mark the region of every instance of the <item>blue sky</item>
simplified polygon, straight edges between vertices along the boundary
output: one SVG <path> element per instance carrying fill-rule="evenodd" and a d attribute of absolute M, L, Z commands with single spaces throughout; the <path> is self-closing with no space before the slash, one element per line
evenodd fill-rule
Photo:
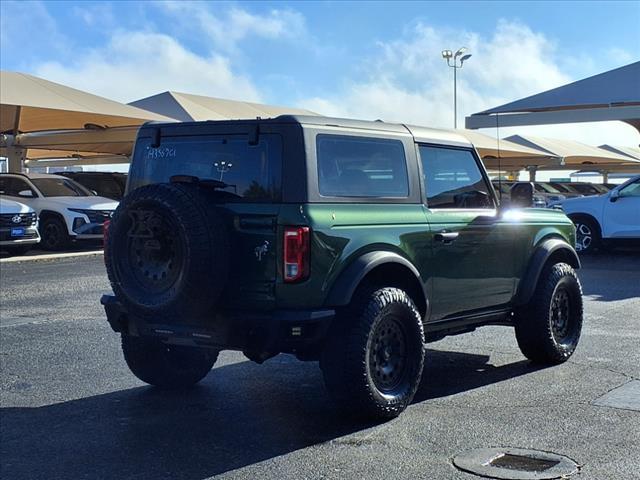
<path fill-rule="evenodd" d="M 440 55 L 441 49 L 467 46 L 473 55 L 461 73 L 459 87 L 459 123 L 468 114 L 635 61 L 640 60 L 640 2 L 263 2 L 17 2 L 1 1 L 0 68 L 25 72 L 125 102 L 168 90 L 302 107 L 322 113 L 361 118 L 378 118 L 450 128 L 452 122 L 451 75 Z M 573 138 L 591 143 L 639 144 L 637 132 L 621 123 L 530 128 L 531 133 Z"/>

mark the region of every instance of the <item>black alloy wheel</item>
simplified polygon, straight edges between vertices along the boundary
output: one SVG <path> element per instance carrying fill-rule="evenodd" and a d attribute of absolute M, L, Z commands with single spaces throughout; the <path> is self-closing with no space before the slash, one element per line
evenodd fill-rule
<path fill-rule="evenodd" d="M 131 211 L 130 215 L 134 217 L 132 221 L 133 225 L 129 233 L 128 244 L 128 260 L 132 268 L 132 272 L 136 279 L 145 290 L 154 293 L 160 293 L 172 287 L 179 278 L 185 259 L 183 237 L 175 234 L 178 228 L 169 216 L 164 216 L 152 211 L 145 220 L 148 227 L 144 235 L 135 233 L 140 231 L 136 227 L 136 211 Z"/>
<path fill-rule="evenodd" d="M 401 322 L 391 315 L 384 318 L 376 327 L 371 336 L 369 351 L 369 368 L 376 387 L 385 394 L 393 392 L 403 380 L 407 373 L 406 365 L 407 355 L 406 334 Z"/>

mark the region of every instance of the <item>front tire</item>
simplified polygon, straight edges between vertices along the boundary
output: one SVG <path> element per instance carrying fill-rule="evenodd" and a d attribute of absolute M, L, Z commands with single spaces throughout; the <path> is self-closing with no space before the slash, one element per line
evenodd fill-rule
<path fill-rule="evenodd" d="M 42 223 L 40 231 L 41 235 L 41 244 L 44 249 L 55 251 L 62 250 L 68 247 L 71 243 L 71 239 L 68 233 L 66 225 L 64 221 L 58 217 L 50 216 L 45 219 Z"/>
<path fill-rule="evenodd" d="M 388 419 L 396 417 L 410 404 L 418 388 L 421 378 L 426 347 L 422 322 L 416 307 L 406 292 L 396 288 L 374 288 L 363 290 L 356 294 L 350 306 L 338 315 L 321 357 L 321 367 L 328 392 L 341 408 L 357 415 L 377 419 Z"/>
<path fill-rule="evenodd" d="M 145 383 L 164 388 L 173 389 L 186 388 L 196 384 L 208 374 L 217 359 L 218 352 L 200 348 L 169 345 L 153 338 L 138 337 L 122 334 L 122 348 L 126 363 L 134 375 Z"/>
<path fill-rule="evenodd" d="M 583 306 L 581 286 L 574 270 L 570 265 L 563 263 L 546 266 L 541 275 L 534 294 L 529 303 L 516 314 L 515 332 L 518 344 L 523 354 L 533 362 L 543 364 L 557 364 L 565 362 L 574 352 L 578 344 L 581 332 L 583 320 Z"/>
<path fill-rule="evenodd" d="M 602 240 L 600 227 L 595 221 L 588 217 L 580 216 L 571 217 L 576 229 L 576 243 L 575 248 L 578 253 L 583 254 L 590 254 L 594 252 L 602 246 Z"/>

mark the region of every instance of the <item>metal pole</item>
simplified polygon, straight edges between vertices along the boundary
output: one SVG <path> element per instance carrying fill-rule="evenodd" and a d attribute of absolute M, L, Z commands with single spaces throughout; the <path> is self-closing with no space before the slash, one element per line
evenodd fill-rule
<path fill-rule="evenodd" d="M 454 129 L 457 129 L 457 68 L 455 64 L 455 58 L 453 67 L 454 73 Z"/>

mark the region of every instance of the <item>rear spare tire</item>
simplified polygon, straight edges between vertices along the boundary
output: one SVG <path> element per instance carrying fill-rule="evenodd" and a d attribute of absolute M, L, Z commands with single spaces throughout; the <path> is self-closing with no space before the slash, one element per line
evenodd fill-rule
<path fill-rule="evenodd" d="M 105 262 L 109 279 L 115 293 L 129 313 L 159 323 L 166 319 L 173 320 L 180 317 L 187 321 L 211 313 L 226 283 L 228 272 L 229 250 L 229 236 L 221 215 L 216 209 L 210 193 L 195 185 L 173 184 L 150 184 L 135 190 L 126 196 L 116 210 L 111 221 L 105 251 Z"/>

